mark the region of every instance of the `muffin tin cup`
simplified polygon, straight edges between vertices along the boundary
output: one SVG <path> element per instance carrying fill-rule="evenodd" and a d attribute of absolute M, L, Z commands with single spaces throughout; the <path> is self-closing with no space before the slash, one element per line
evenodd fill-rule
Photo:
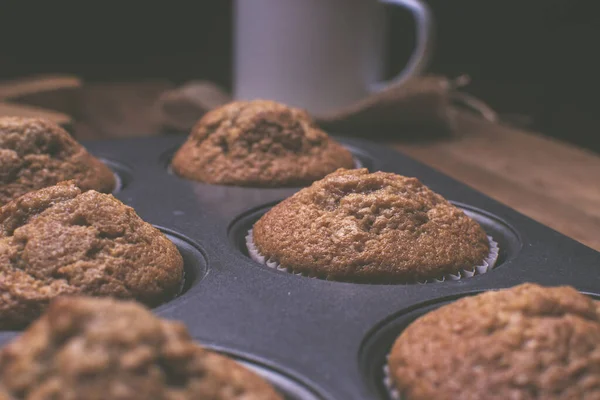
<path fill-rule="evenodd" d="M 380 335 L 376 340 L 379 344 L 376 359 L 377 361 L 373 363 L 367 363 L 364 367 L 374 371 L 379 368 L 381 375 L 372 374 L 368 379 L 376 379 L 376 384 L 379 388 L 379 398 L 387 400 L 403 400 L 406 396 L 394 383 L 389 365 L 389 361 L 394 345 L 396 341 L 408 327 L 429 313 L 449 305 L 458 300 L 470 296 L 476 296 L 487 292 L 486 290 L 481 292 L 471 293 L 448 299 L 442 299 L 438 302 L 423 305 L 415 308 L 394 318 L 386 323 L 370 335 L 366 342 L 374 339 L 374 336 Z M 600 294 L 593 293 L 579 292 L 582 294 L 588 296 L 594 300 L 600 301 Z M 364 349 L 362 356 L 366 353 L 371 353 L 374 348 L 370 342 Z"/>
<path fill-rule="evenodd" d="M 447 280 L 457 281 L 462 279 L 484 274 L 493 269 L 499 257 L 500 248 L 498 244 L 491 236 L 487 235 L 490 251 L 481 264 L 470 268 L 466 268 L 456 274 L 449 274 L 433 279 L 422 281 L 418 281 L 419 284 L 434 283 L 441 283 Z M 295 275 L 312 278 L 318 277 L 303 272 L 297 271 L 289 267 L 283 266 L 275 260 L 269 259 L 265 256 L 261 254 L 254 242 L 252 234 L 252 229 L 250 229 L 245 237 L 247 250 L 251 259 L 270 268 L 291 273 Z"/>
<path fill-rule="evenodd" d="M 122 164 L 111 159 L 106 158 L 101 156 L 96 157 L 112 170 L 115 181 L 115 185 L 111 193 L 115 195 L 125 189 L 127 184 L 130 179 L 130 172 L 128 167 Z"/>

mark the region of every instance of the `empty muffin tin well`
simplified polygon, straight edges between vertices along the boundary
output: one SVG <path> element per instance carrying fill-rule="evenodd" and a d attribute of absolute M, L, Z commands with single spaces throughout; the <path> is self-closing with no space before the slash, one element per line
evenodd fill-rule
<path fill-rule="evenodd" d="M 458 281 L 421 285 L 384 285 L 356 284 L 303 278 L 261 267 L 244 255 L 243 237 L 252 224 L 271 206 L 296 192 L 301 188 L 247 188 L 212 185 L 186 180 L 169 173 L 167 167 L 174 152 L 187 138 L 186 133 L 89 142 L 83 144 L 93 154 L 107 160 L 114 171 L 126 177 L 126 184 L 114 196 L 135 209 L 141 218 L 162 229 L 179 247 L 185 259 L 199 263 L 192 266 L 193 277 L 187 276 L 183 294 L 153 310 L 159 316 L 184 322 L 193 337 L 226 353 L 248 354 L 287 376 L 299 377 L 323 399 L 365 400 L 385 398 L 385 394 L 375 385 L 386 353 L 394 337 L 408 322 L 409 317 L 459 297 L 488 290 L 510 287 L 523 282 L 533 282 L 544 285 L 570 285 L 585 293 L 600 293 L 600 253 L 568 238 L 530 219 L 463 184 L 398 152 L 363 140 L 336 137 L 373 172 L 380 170 L 415 177 L 433 190 L 463 209 L 480 223 L 500 245 L 500 260 L 493 272 Z M 18 333 L 0 332 L 0 343 Z"/>

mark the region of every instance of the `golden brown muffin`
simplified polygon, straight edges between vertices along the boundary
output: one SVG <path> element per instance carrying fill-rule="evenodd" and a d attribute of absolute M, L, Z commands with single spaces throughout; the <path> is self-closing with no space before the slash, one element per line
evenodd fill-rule
<path fill-rule="evenodd" d="M 0 206 L 28 192 L 57 184 L 62 181 L 75 180 L 80 187 L 85 190 L 92 189 L 102 192 L 109 193 L 115 188 L 115 178 L 113 172 L 103 163 L 91 155 L 63 129 L 57 125 L 47 120 L 35 118 L 7 117 L 0 117 Z"/>
<path fill-rule="evenodd" d="M 315 123 L 305 111 L 271 101 L 256 100 L 248 102 L 242 101 L 233 102 L 207 113 L 194 127 L 188 139 L 176 153 L 172 162 L 172 170 L 182 177 L 208 183 L 226 185 L 265 187 L 292 186 L 309 184 L 340 167 L 353 168 L 354 162 L 351 153 L 318 128 Z"/>
<path fill-rule="evenodd" d="M 271 386 L 253 373 L 226 357 L 204 349 L 193 341 L 182 323 L 158 319 L 148 310 L 132 301 L 79 297 L 63 297 L 52 302 L 45 315 L 35 322 L 18 338 L 4 347 L 0 353 L 0 381 L 7 399 L 32 400 L 43 399 L 66 400 L 151 400 L 243 400 L 272 400 L 281 399 Z"/>
<path fill-rule="evenodd" d="M 408 283 L 442 277 L 481 264 L 490 251 L 488 238 L 482 228 L 459 209 L 415 179 L 384 172 L 369 173 L 366 169 L 346 170 L 340 169 L 283 201 L 271 209 L 254 225 L 252 235 L 255 246 L 260 254 L 288 269 L 308 275 L 334 280 L 380 283 Z"/>
<path fill-rule="evenodd" d="M 0 309 L 0 328 L 5 329 L 23 326 L 39 316 L 53 297 L 65 294 L 84 294 L 125 298 L 134 298 L 148 305 L 156 305 L 176 295 L 180 289 L 183 277 L 183 259 L 175 245 L 161 232 L 139 218 L 133 209 L 123 204 L 112 196 L 94 191 L 83 192 L 70 181 L 26 194 L 0 208 Z"/>
<path fill-rule="evenodd" d="M 523 284 L 509 289 L 489 292 L 459 300 L 428 313 L 415 321 L 400 335 L 393 346 L 389 360 L 390 375 L 395 385 L 407 400 L 432 399 L 512 399 L 533 400 L 600 399 L 600 304 L 570 287 L 544 287 L 534 284 Z"/>

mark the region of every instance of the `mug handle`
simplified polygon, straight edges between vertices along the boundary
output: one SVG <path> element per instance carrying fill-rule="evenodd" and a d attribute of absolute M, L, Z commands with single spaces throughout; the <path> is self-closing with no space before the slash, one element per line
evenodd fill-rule
<path fill-rule="evenodd" d="M 433 42 L 433 19 L 432 14 L 429 8 L 424 2 L 417 0 L 378 0 L 383 3 L 391 4 L 407 8 L 412 13 L 416 23 L 416 47 L 406 66 L 401 72 L 391 79 L 387 81 L 378 82 L 371 85 L 371 91 L 377 92 L 392 86 L 397 85 L 421 73 L 427 66 L 431 53 Z"/>

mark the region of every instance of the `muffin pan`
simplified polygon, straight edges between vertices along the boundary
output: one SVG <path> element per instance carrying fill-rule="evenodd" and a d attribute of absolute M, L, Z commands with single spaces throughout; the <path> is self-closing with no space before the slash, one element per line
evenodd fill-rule
<path fill-rule="evenodd" d="M 355 284 L 305 278 L 259 265 L 248 257 L 244 238 L 254 222 L 273 205 L 295 193 L 299 188 L 264 189 L 209 185 L 183 179 L 170 172 L 168 165 L 175 150 L 184 142 L 186 135 L 175 134 L 162 136 L 131 139 L 88 142 L 83 144 L 90 152 L 107 163 L 119 178 L 120 184 L 114 195 L 126 204 L 133 207 L 141 218 L 161 229 L 177 245 L 185 260 L 185 278 L 180 296 L 153 309 L 158 316 L 184 321 L 193 337 L 206 346 L 233 357 L 265 377 L 288 399 L 387 399 L 382 380 L 385 357 L 394 339 L 410 321 L 429 310 L 459 297 L 493 289 L 507 288 L 526 281 L 547 285 L 571 285 L 582 292 L 595 296 L 600 294 L 600 253 L 562 235 L 528 218 L 459 182 L 392 150 L 366 141 L 335 137 L 351 150 L 357 160 L 372 172 L 379 170 L 415 177 L 462 209 L 479 223 L 500 245 L 500 256 L 495 268 L 488 273 L 455 281 L 411 285 Z M 5 343 L 20 332 L 0 332 L 0 343 Z"/>

